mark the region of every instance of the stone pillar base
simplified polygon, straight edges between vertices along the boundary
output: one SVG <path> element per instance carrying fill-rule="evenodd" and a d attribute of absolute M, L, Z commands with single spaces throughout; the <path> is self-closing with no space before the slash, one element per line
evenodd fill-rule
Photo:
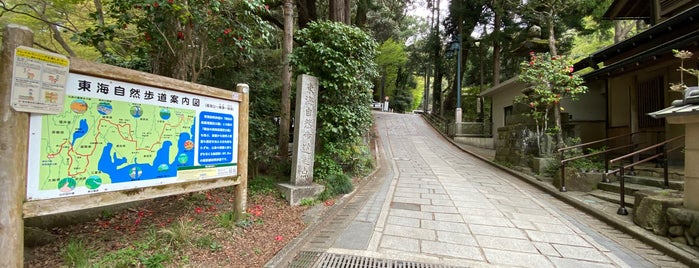
<path fill-rule="evenodd" d="M 297 185 L 293 185 L 289 183 L 280 183 L 276 186 L 283 194 L 290 205 L 299 205 L 302 199 L 307 198 L 313 198 L 324 190 L 324 187 L 325 186 L 313 183 L 310 185 L 301 186 Z"/>

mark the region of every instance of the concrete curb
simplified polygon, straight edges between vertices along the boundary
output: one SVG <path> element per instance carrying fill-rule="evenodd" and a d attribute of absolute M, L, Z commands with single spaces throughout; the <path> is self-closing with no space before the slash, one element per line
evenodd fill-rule
<path fill-rule="evenodd" d="M 530 184 L 544 191 L 562 201 L 614 227 L 623 232 L 652 246 L 658 250 L 666 254 L 691 267 L 699 267 L 699 256 L 678 248 L 665 239 L 655 235 L 635 225 L 631 226 L 624 222 L 614 218 L 587 205 L 583 202 L 562 193 L 552 185 L 538 180 L 535 177 L 518 172 L 495 162 L 479 154 L 472 152 L 461 146 L 440 132 L 433 130 L 438 133 L 445 139 L 464 152 L 465 152 Z"/>

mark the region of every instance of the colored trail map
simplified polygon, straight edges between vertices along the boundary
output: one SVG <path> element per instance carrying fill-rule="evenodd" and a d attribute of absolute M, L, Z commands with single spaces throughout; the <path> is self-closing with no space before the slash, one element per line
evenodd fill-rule
<path fill-rule="evenodd" d="M 30 115 L 30 128 L 27 179 L 27 201 L 48 199 L 158 186 L 189 181 L 219 178 L 237 175 L 237 118 L 240 104 L 233 101 L 102 78 L 70 73 L 68 79 L 65 99 L 60 113 L 51 115 L 34 114 Z"/>
<path fill-rule="evenodd" d="M 40 181 L 40 190 L 56 189 L 56 184 L 61 192 L 71 192 L 75 187 L 82 186 L 94 190 L 104 184 L 172 177 L 177 176 L 178 167 L 192 166 L 194 158 L 193 138 L 195 129 L 195 111 L 192 110 L 144 105 L 88 98 L 69 97 L 63 113 L 42 118 Z"/>

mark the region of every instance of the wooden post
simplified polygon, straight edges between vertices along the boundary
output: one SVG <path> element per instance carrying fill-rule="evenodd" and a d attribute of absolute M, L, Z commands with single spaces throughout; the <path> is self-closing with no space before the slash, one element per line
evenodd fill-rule
<path fill-rule="evenodd" d="M 22 206 L 26 191 L 26 182 L 27 172 L 26 168 L 28 144 L 28 132 L 29 114 L 13 110 L 10 105 L 14 56 L 15 48 L 19 46 L 26 46 L 31 47 L 33 43 L 33 33 L 26 27 L 15 25 L 9 25 L 4 28 L 2 50 L 0 58 L 0 172 L 0 222 L 0 250 L 4 257 L 0 259 L 0 267 L 23 267 L 24 243 Z"/>
<path fill-rule="evenodd" d="M 243 220 L 243 213 L 246 209 L 247 195 L 248 156 L 249 108 L 249 86 L 246 84 L 237 84 L 237 90 L 242 96 L 242 100 L 239 107 L 239 112 L 238 149 L 238 157 L 237 168 L 239 176 L 238 179 L 240 183 L 235 186 L 235 194 L 234 198 L 235 202 L 235 213 L 238 220 Z"/>

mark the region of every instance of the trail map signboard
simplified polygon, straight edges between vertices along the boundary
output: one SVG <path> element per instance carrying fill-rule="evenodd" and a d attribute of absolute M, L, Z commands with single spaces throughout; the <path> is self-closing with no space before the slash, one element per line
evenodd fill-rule
<path fill-rule="evenodd" d="M 32 114 L 30 121 L 28 165 L 27 201 L 55 198 L 163 185 L 192 180 L 210 179 L 236 175 L 238 155 L 238 102 L 89 76 L 71 73 L 68 77 L 65 99 L 61 113 L 53 115 Z"/>

